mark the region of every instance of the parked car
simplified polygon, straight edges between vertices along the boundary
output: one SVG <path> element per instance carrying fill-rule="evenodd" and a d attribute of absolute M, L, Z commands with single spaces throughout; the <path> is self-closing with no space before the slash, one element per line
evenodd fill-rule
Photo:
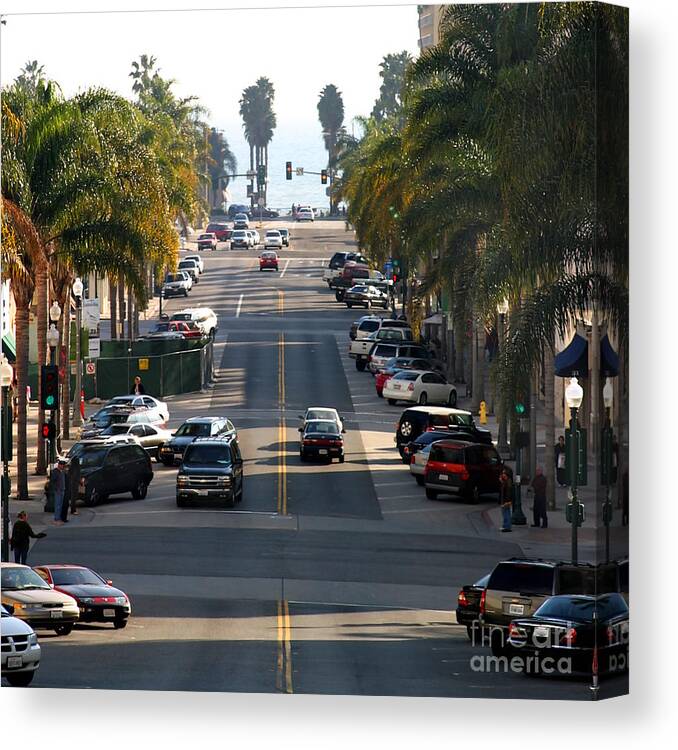
<path fill-rule="evenodd" d="M 309 208 L 305 208 L 297 211 L 295 217 L 297 222 L 305 221 L 309 221 L 314 222 L 314 214 L 313 209 Z"/>
<path fill-rule="evenodd" d="M 407 409 L 402 413 L 396 427 L 395 442 L 401 456 L 406 463 L 410 461 L 405 456 L 405 447 L 426 431 L 437 429 L 443 429 L 458 433 L 458 438 L 470 442 L 492 445 L 492 437 L 490 431 L 476 426 L 471 412 L 453 408 L 432 406 L 415 406 Z"/>
<path fill-rule="evenodd" d="M 125 394 L 111 398 L 107 403 L 112 406 L 130 406 L 138 408 L 144 408 L 148 410 L 152 421 L 165 422 L 169 421 L 169 411 L 168 404 L 148 394 L 137 395 L 133 394 Z M 157 413 L 157 420 L 153 417 Z"/>
<path fill-rule="evenodd" d="M 185 507 L 189 501 L 197 499 L 217 500 L 231 507 L 243 499 L 243 462 L 236 436 L 227 437 L 199 437 L 187 446 L 178 472 L 176 484 L 176 503 L 178 507 Z"/>
<path fill-rule="evenodd" d="M 342 432 L 335 420 L 318 420 L 305 421 L 304 426 L 299 428 L 300 434 L 300 460 L 305 461 L 310 458 L 323 459 L 330 461 L 336 457 L 340 463 L 344 463 L 344 448 Z"/>
<path fill-rule="evenodd" d="M 113 424 L 101 432 L 96 439 L 110 443 L 126 441 L 122 438 L 132 438 L 126 442 L 136 442 L 153 457 L 160 462 L 160 448 L 172 438 L 172 432 L 158 425 L 146 424 L 135 424 L 123 423 L 121 424 Z"/>
<path fill-rule="evenodd" d="M 389 341 L 389 343 L 375 343 L 368 349 L 368 353 L 366 359 L 366 366 L 369 371 L 376 375 L 379 370 L 386 366 L 387 362 L 393 358 L 421 358 L 426 359 L 428 352 L 424 347 L 412 341 L 405 340 L 400 342 L 389 338 L 382 338 L 382 341 Z M 389 330 L 383 330 L 378 333 L 385 337 Z"/>
<path fill-rule="evenodd" d="M 429 403 L 445 404 L 453 408 L 457 405 L 457 392 L 455 386 L 447 382 L 443 376 L 436 372 L 404 369 L 398 372 L 385 382 L 383 388 L 383 396 L 387 399 L 389 404 L 393 405 L 400 401 L 407 401 L 425 405 Z"/>
<path fill-rule="evenodd" d="M 264 246 L 266 249 L 271 248 L 278 249 L 282 248 L 283 244 L 283 239 L 280 231 L 276 230 L 267 230 L 264 237 Z"/>
<path fill-rule="evenodd" d="M 344 433 L 345 429 L 343 420 L 336 409 L 331 407 L 310 407 L 306 409 L 304 416 L 299 414 L 299 418 L 303 421 L 301 427 L 303 428 L 307 422 L 317 420 L 329 420 L 335 422 L 340 432 Z"/>
<path fill-rule="evenodd" d="M 85 440 L 96 437 L 104 430 L 113 424 L 154 423 L 150 420 L 155 419 L 155 423 L 165 423 L 156 412 L 151 412 L 145 407 L 135 407 L 128 405 L 116 405 L 111 408 L 106 410 L 101 410 L 94 415 L 84 423 L 81 429 L 81 440 Z M 72 448 L 68 455 L 71 455 Z"/>
<path fill-rule="evenodd" d="M 252 228 L 248 229 L 250 230 L 247 230 L 251 235 L 253 239 L 253 246 L 256 246 L 260 244 L 260 237 L 259 233 L 256 229 Z"/>
<path fill-rule="evenodd" d="M 131 612 L 131 605 L 128 597 L 124 591 L 113 587 L 112 581 L 105 579 L 94 571 L 84 566 L 67 564 L 48 564 L 34 567 L 35 572 L 48 584 L 58 591 L 68 595 L 75 599 L 79 608 L 79 622 L 92 622 L 111 623 L 117 629 L 125 628 Z"/>
<path fill-rule="evenodd" d="M 185 337 L 175 328 L 171 327 L 169 322 L 159 322 L 149 334 L 139 337 L 143 339 L 158 340 L 180 340 Z"/>
<path fill-rule="evenodd" d="M 34 629 L 51 629 L 58 635 L 68 635 L 79 618 L 79 609 L 76 601 L 70 596 L 54 590 L 27 565 L 4 562 L 0 564 L 0 576 L 2 605 L 13 607 L 13 615 Z"/>
<path fill-rule="evenodd" d="M 469 639 L 475 642 L 477 637 L 480 635 L 479 631 L 480 601 L 491 574 L 487 574 L 473 584 L 464 585 L 458 594 L 457 600 L 456 615 L 457 623 L 466 627 Z"/>
<path fill-rule="evenodd" d="M 259 271 L 270 269 L 277 271 L 279 270 L 278 257 L 277 253 L 273 251 L 266 251 L 260 254 L 259 261 Z"/>
<path fill-rule="evenodd" d="M 178 270 L 183 271 L 189 274 L 194 285 L 199 282 L 199 270 L 197 262 L 195 260 L 181 259 L 178 265 Z"/>
<path fill-rule="evenodd" d="M 197 307 L 195 308 L 187 308 L 177 312 L 172 315 L 170 321 L 174 321 L 193 322 L 200 328 L 204 336 L 215 339 L 218 328 L 218 320 L 216 315 L 212 309 L 207 307 Z"/>
<path fill-rule="evenodd" d="M 545 600 L 531 616 L 511 620 L 508 630 L 508 646 L 523 657 L 525 662 L 533 665 L 526 674 L 582 674 L 591 675 L 594 670 L 599 674 L 620 673 L 628 669 L 629 636 L 629 609 L 623 597 L 617 593 L 608 593 L 600 596 L 586 595 L 556 595 Z"/>
<path fill-rule="evenodd" d="M 36 634 L 29 624 L 13 615 L 14 609 L 10 604 L 6 607 L 0 604 L 0 630 L 2 638 L 2 649 L 1 668 L 2 676 L 14 687 L 27 687 L 32 681 L 39 667 L 41 655 L 41 651 Z"/>
<path fill-rule="evenodd" d="M 414 357 L 394 357 L 386 361 L 383 367 L 378 368 L 375 374 L 375 386 L 376 392 L 379 397 L 383 397 L 383 388 L 387 380 L 403 370 L 438 371 L 444 369 L 442 363 L 438 363 L 437 361 Z"/>
<path fill-rule="evenodd" d="M 344 295 L 344 301 L 348 309 L 358 305 L 363 305 L 368 309 L 373 306 L 381 306 L 384 310 L 388 309 L 389 303 L 388 295 L 375 287 L 371 285 L 357 284 L 346 291 Z"/>
<path fill-rule="evenodd" d="M 290 243 L 290 234 L 289 229 L 285 228 L 281 228 L 278 230 L 281 236 L 282 242 L 284 246 L 289 247 Z"/>
<path fill-rule="evenodd" d="M 184 257 L 184 260 L 193 260 L 196 262 L 200 276 L 204 273 L 204 262 L 199 254 L 189 254 Z"/>
<path fill-rule="evenodd" d="M 236 430 L 232 422 L 225 417 L 207 416 L 203 417 L 191 417 L 183 423 L 160 449 L 159 454 L 159 460 L 167 466 L 173 465 L 177 460 L 181 461 L 187 446 L 197 438 L 210 437 L 219 438 L 236 437 Z"/>
<path fill-rule="evenodd" d="M 231 235 L 231 229 L 226 223 L 218 222 L 210 222 L 206 228 L 206 232 L 214 233 L 218 241 L 223 242 L 229 240 Z"/>
<path fill-rule="evenodd" d="M 95 506 L 104 501 L 111 495 L 116 495 L 130 492 L 133 498 L 138 500 L 146 497 L 149 485 L 154 477 L 150 459 L 146 451 L 138 445 L 132 444 L 93 445 L 82 445 L 78 452 L 81 471 L 80 496 L 86 506 Z"/>
<path fill-rule="evenodd" d="M 480 602 L 480 620 L 494 655 L 501 655 L 507 647 L 509 625 L 514 619 L 532 616 L 549 597 L 564 594 L 593 595 L 616 592 L 618 585 L 617 563 L 601 565 L 577 564 L 537 559 L 512 558 L 498 562 L 491 574 Z"/>
<path fill-rule="evenodd" d="M 501 458 L 494 447 L 480 444 L 473 444 L 456 440 L 448 439 L 434 442 L 430 450 L 424 473 L 424 482 L 427 499 L 435 500 L 441 495 L 457 494 L 469 502 L 477 503 L 483 494 L 496 494 L 498 500 L 500 485 L 499 477 L 504 466 Z"/>
<path fill-rule="evenodd" d="M 279 211 L 275 209 L 268 207 L 261 207 L 257 206 L 249 209 L 248 214 L 250 217 L 250 219 L 256 219 L 263 218 L 267 219 L 279 217 Z"/>
<path fill-rule="evenodd" d="M 401 320 L 393 320 L 389 318 L 384 318 L 374 314 L 370 315 L 366 315 L 360 318 L 351 325 L 349 332 L 349 338 L 352 340 L 367 338 L 370 334 L 375 333 L 382 328 L 410 328 L 409 324 L 405 321 Z"/>
<path fill-rule="evenodd" d="M 252 245 L 252 239 L 246 229 L 234 229 L 234 230 L 231 236 L 231 249 L 240 248 L 249 249 Z"/>
<path fill-rule="evenodd" d="M 215 233 L 211 232 L 207 232 L 199 235 L 197 241 L 197 245 L 199 250 L 209 250 L 213 251 L 217 249 L 217 237 Z"/>
<path fill-rule="evenodd" d="M 413 441 L 404 445 L 403 450 L 404 453 L 403 460 L 411 465 L 414 458 L 418 453 L 423 451 L 436 441 L 446 439 L 463 439 L 458 432 L 442 429 L 432 429 L 421 434 Z M 423 479 L 424 469 L 426 461 L 422 459 L 423 463 L 417 462 L 421 467 L 421 480 L 420 484 L 423 485 Z M 420 472 L 410 472 L 414 474 Z"/>
<path fill-rule="evenodd" d="M 250 224 L 248 214 L 243 212 L 235 213 L 233 220 L 233 226 L 234 230 L 248 229 Z"/>
<path fill-rule="evenodd" d="M 168 273 L 165 278 L 162 288 L 161 293 L 163 297 L 168 298 L 172 296 L 182 296 L 187 297 L 192 287 L 192 278 L 186 271 L 180 271 L 176 273 Z"/>
<path fill-rule="evenodd" d="M 237 214 L 243 214 L 247 217 L 247 213 L 250 209 L 250 206 L 245 204 L 233 204 L 229 206 L 227 214 L 230 219 L 233 220 Z"/>
<path fill-rule="evenodd" d="M 356 252 L 340 251 L 334 253 L 328 263 L 327 267 L 323 272 L 323 280 L 327 282 L 330 287 L 333 285 L 331 283 L 336 277 L 341 276 L 342 270 L 346 262 L 351 261 L 355 261 L 366 265 L 368 261 L 362 254 Z"/>

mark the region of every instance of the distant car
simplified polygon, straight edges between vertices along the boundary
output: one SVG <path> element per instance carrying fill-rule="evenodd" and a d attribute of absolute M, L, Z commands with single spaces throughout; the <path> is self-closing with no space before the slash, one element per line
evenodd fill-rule
<path fill-rule="evenodd" d="M 228 508 L 243 500 L 243 462 L 236 436 L 198 438 L 187 447 L 177 474 L 176 487 L 176 506 L 185 507 L 189 501 L 198 499 L 213 500 L 224 503 Z"/>
<path fill-rule="evenodd" d="M 225 417 L 191 417 L 180 426 L 169 440 L 159 450 L 159 460 L 167 466 L 173 465 L 177 460 L 181 461 L 187 446 L 197 438 L 207 437 L 222 438 L 237 436 L 236 429 L 231 421 Z"/>
<path fill-rule="evenodd" d="M 351 325 L 349 332 L 349 338 L 353 341 L 357 339 L 361 340 L 378 331 L 383 328 L 403 328 L 407 329 L 410 327 L 406 320 L 394 320 L 374 314 L 370 314 L 361 317 Z"/>
<path fill-rule="evenodd" d="M 331 462 L 333 458 L 337 458 L 340 463 L 344 463 L 344 444 L 341 430 L 335 420 L 309 420 L 300 429 L 300 460 L 305 461 L 310 458 L 325 459 Z"/>
<path fill-rule="evenodd" d="M 280 231 L 276 230 L 267 230 L 264 237 L 264 246 L 266 249 L 271 248 L 278 249 L 282 248 L 283 244 L 283 239 Z"/>
<path fill-rule="evenodd" d="M 273 218 L 279 218 L 279 211 L 268 207 L 262 207 L 256 206 L 247 211 L 251 219 L 258 219 L 259 217 L 268 219 Z"/>
<path fill-rule="evenodd" d="M 184 259 L 179 262 L 177 270 L 187 272 L 191 277 L 193 284 L 197 284 L 199 281 L 199 276 L 200 274 L 197 262 L 193 260 Z"/>
<path fill-rule="evenodd" d="M 168 340 L 180 340 L 184 338 L 180 332 L 174 328 L 171 327 L 169 322 L 159 322 L 150 333 L 140 337 L 144 339 L 159 340 L 157 339 Z"/>
<path fill-rule="evenodd" d="M 131 604 L 125 592 L 112 586 L 112 581 L 108 581 L 92 570 L 84 566 L 65 564 L 47 564 L 33 567 L 36 573 L 55 590 L 73 597 L 79 605 L 80 622 L 92 622 L 111 623 L 117 629 L 125 628 L 131 612 Z"/>
<path fill-rule="evenodd" d="M 235 229 L 231 236 L 231 248 L 242 248 L 249 249 L 252 245 L 252 238 L 245 229 Z"/>
<path fill-rule="evenodd" d="M 251 237 L 252 248 L 260 244 L 260 237 L 258 231 L 255 229 L 249 228 L 251 229 L 246 230 Z"/>
<path fill-rule="evenodd" d="M 249 219 L 247 213 L 239 212 L 241 213 L 236 213 L 233 219 L 233 226 L 234 230 L 239 229 L 248 229 L 250 224 Z"/>
<path fill-rule="evenodd" d="M 217 249 L 217 237 L 215 233 L 209 232 L 198 235 L 197 245 L 199 250 L 209 250 L 213 251 Z"/>
<path fill-rule="evenodd" d="M 458 594 L 457 600 L 456 617 L 458 625 L 466 626 L 469 639 L 475 641 L 475 634 L 480 635 L 479 629 L 480 602 L 490 576 L 491 575 L 487 574 L 473 584 L 464 585 Z"/>
<path fill-rule="evenodd" d="M 259 261 L 259 271 L 270 269 L 277 271 L 279 270 L 279 266 L 277 253 L 273 251 L 266 251 L 260 254 Z"/>
<path fill-rule="evenodd" d="M 309 407 L 306 410 L 304 415 L 298 415 L 302 422 L 301 430 L 307 422 L 317 420 L 329 420 L 335 422 L 338 427 L 340 432 L 345 432 L 345 429 L 343 420 L 336 409 L 331 407 Z"/>
<path fill-rule="evenodd" d="M 131 406 L 139 408 L 145 408 L 153 412 L 157 412 L 158 420 L 151 420 L 154 421 L 168 422 L 169 418 L 169 411 L 168 404 L 148 394 L 137 395 L 133 394 L 125 394 L 114 397 L 107 402 L 108 405 L 119 406 Z"/>
<path fill-rule="evenodd" d="M 194 260 L 196 263 L 200 274 L 204 273 L 204 262 L 200 255 L 196 254 L 185 255 L 184 260 Z"/>
<path fill-rule="evenodd" d="M 86 440 L 100 436 L 101 432 L 113 424 L 120 424 L 124 423 L 131 424 L 135 423 L 142 424 L 161 424 L 165 422 L 156 410 L 150 410 L 145 407 L 133 407 L 129 405 L 117 405 L 112 408 L 98 412 L 84 423 L 81 429 L 81 440 Z M 70 457 L 77 442 L 68 452 Z"/>
<path fill-rule="evenodd" d="M 233 220 L 237 214 L 241 213 L 246 215 L 250 209 L 250 205 L 240 204 L 233 204 L 229 206 L 227 214 L 230 219 Z"/>
<path fill-rule="evenodd" d="M 455 386 L 447 382 L 443 376 L 432 371 L 410 370 L 401 370 L 385 382 L 383 389 L 383 395 L 391 406 L 399 401 L 407 401 L 425 405 L 429 403 L 445 405 L 454 408 L 457 402 L 457 392 Z"/>
<path fill-rule="evenodd" d="M 12 614 L 14 610 L 11 605 L 5 606 L 0 605 L 1 618 L 0 623 L 0 629 L 2 636 L 2 647 L 1 664 L 2 676 L 14 687 L 27 687 L 32 681 L 40 664 L 41 651 L 36 634 L 30 625 Z"/>
<path fill-rule="evenodd" d="M 171 432 L 158 425 L 146 424 L 135 424 L 124 423 L 120 424 L 113 424 L 98 434 L 98 439 L 110 442 L 122 441 L 122 438 L 130 437 L 153 457 L 160 462 L 160 448 L 170 440 L 172 436 Z"/>
<path fill-rule="evenodd" d="M 418 452 L 411 454 L 409 467 L 410 473 L 415 479 L 418 485 L 423 486 L 425 481 L 424 478 L 430 452 L 433 443 L 428 443 L 430 444 L 424 445 Z"/>
<path fill-rule="evenodd" d="M 229 240 L 231 235 L 231 228 L 226 223 L 216 222 L 210 222 L 206 228 L 206 231 L 210 233 L 214 233 L 218 241 L 223 242 Z"/>
<path fill-rule="evenodd" d="M 453 439 L 447 439 L 434 442 L 430 450 L 424 473 L 424 483 L 426 490 L 426 497 L 431 500 L 437 499 L 441 494 L 446 495 L 455 494 L 472 503 L 477 503 L 482 495 L 493 494 L 498 500 L 500 485 L 499 478 L 504 466 L 501 458 L 493 446 L 474 444 Z"/>
<path fill-rule="evenodd" d="M 13 608 L 13 615 L 35 629 L 51 629 L 59 635 L 68 635 L 79 618 L 79 609 L 77 603 L 71 596 L 54 590 L 28 566 L 3 561 L 0 565 L 1 594 L 2 604 Z"/>
<path fill-rule="evenodd" d="M 559 595 L 547 598 L 531 616 L 512 620 L 508 629 L 508 645 L 513 653 L 518 653 L 525 657 L 533 657 L 534 668 L 526 671 L 527 674 L 551 674 L 567 676 L 574 674 L 591 675 L 594 670 L 594 658 L 596 663 L 595 671 L 600 674 L 612 674 L 625 672 L 628 668 L 629 636 L 629 609 L 623 597 L 617 593 L 609 593 L 600 596 L 586 595 Z"/>
<path fill-rule="evenodd" d="M 300 222 L 303 221 L 309 221 L 314 222 L 314 213 L 312 209 L 308 208 L 306 209 L 301 209 L 296 212 L 296 221 Z"/>
<path fill-rule="evenodd" d="M 174 313 L 171 317 L 170 322 L 177 321 L 194 322 L 201 330 L 204 336 L 214 339 L 218 329 L 218 320 L 216 315 L 212 309 L 207 307 L 197 307 L 195 308 L 188 308 Z"/>
<path fill-rule="evenodd" d="M 423 485 L 423 477 L 425 465 L 428 458 L 428 453 L 425 461 L 423 458 L 417 462 L 418 469 L 412 471 L 413 459 L 418 453 L 422 452 L 434 442 L 445 439 L 466 439 L 458 432 L 454 432 L 450 430 L 440 429 L 430 429 L 418 436 L 415 440 L 404 445 L 403 450 L 404 454 L 403 461 L 410 464 L 412 474 L 421 474 L 421 482 L 418 483 Z"/>
<path fill-rule="evenodd" d="M 163 284 L 161 293 L 163 297 L 167 298 L 173 296 L 183 296 L 187 297 L 192 287 L 192 279 L 188 273 L 184 271 L 180 271 L 176 273 L 168 273 Z"/>
<path fill-rule="evenodd" d="M 343 299 L 348 309 L 356 306 L 363 305 L 368 309 L 373 306 L 381 306 L 384 310 L 388 309 L 389 303 L 388 295 L 372 285 L 358 284 L 345 291 Z"/>
<path fill-rule="evenodd" d="M 142 337 L 146 339 L 200 339 L 203 335 L 201 330 L 194 322 L 174 321 L 163 322 L 158 323 L 152 332 Z"/>
<path fill-rule="evenodd" d="M 281 228 L 278 230 L 281 236 L 282 240 L 284 246 L 289 247 L 290 241 L 290 233 L 288 229 L 286 228 Z"/>
<path fill-rule="evenodd" d="M 430 360 L 414 357 L 393 357 L 387 361 L 383 367 L 379 367 L 375 374 L 375 386 L 376 392 L 379 397 L 383 397 L 383 388 L 387 380 L 403 370 L 411 370 L 432 371 L 436 365 Z"/>

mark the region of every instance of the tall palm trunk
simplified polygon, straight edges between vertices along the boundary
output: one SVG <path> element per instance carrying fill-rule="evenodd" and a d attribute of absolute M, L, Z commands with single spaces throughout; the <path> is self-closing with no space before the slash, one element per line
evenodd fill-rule
<path fill-rule="evenodd" d="M 553 335 L 546 343 L 544 349 L 544 388 L 545 398 L 544 403 L 545 443 L 544 474 L 547 480 L 547 501 L 549 509 L 554 510 L 556 506 L 556 499 L 555 488 L 556 484 L 555 467 L 555 395 L 554 348 Z"/>
<path fill-rule="evenodd" d="M 29 307 L 32 294 L 32 286 L 30 290 L 24 290 L 18 295 L 15 287 L 14 291 L 16 308 L 15 324 L 16 328 L 16 371 L 18 406 L 16 455 L 17 467 L 17 478 L 16 497 L 19 502 L 24 502 L 28 500 L 27 461 L 27 400 L 26 393 L 28 382 L 29 313 Z"/>
<path fill-rule="evenodd" d="M 126 316 L 125 303 L 125 285 L 121 280 L 118 284 L 118 305 L 120 320 L 120 338 L 123 339 L 125 338 L 125 333 L 124 328 Z"/>
<path fill-rule="evenodd" d="M 454 374 L 455 382 L 465 383 L 464 364 L 465 326 L 464 315 L 456 314 L 454 320 L 454 353 L 455 357 L 454 364 Z"/>
<path fill-rule="evenodd" d="M 134 338 L 134 311 L 133 313 L 134 306 L 133 301 L 134 303 L 133 293 L 131 287 L 128 286 L 127 293 L 128 298 L 127 311 L 128 334 L 128 338 L 131 344 Z"/>
<path fill-rule="evenodd" d="M 118 336 L 118 326 L 117 303 L 117 287 L 112 278 L 109 281 L 110 314 L 110 336 L 112 340 L 117 340 Z"/>
<path fill-rule="evenodd" d="M 48 268 L 46 264 L 40 263 L 36 270 L 37 314 L 36 318 L 37 330 L 37 354 L 38 374 L 42 365 L 47 364 L 47 344 L 48 310 L 48 286 L 49 280 Z M 45 449 L 45 441 L 39 428 L 37 440 L 37 457 L 35 469 L 35 474 L 42 475 L 47 474 L 47 463 Z M 45 421 L 45 412 L 39 405 L 38 416 L 38 425 L 42 425 Z M 41 405 L 41 379 L 38 375 L 38 404 Z"/>

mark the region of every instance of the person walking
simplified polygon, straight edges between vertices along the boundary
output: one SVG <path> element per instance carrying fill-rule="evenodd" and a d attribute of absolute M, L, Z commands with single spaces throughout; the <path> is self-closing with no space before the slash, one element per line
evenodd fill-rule
<path fill-rule="evenodd" d="M 68 481 L 70 500 L 70 507 L 71 515 L 78 515 L 77 502 L 79 497 L 81 474 L 79 457 L 75 456 L 70 463 L 68 473 Z"/>
<path fill-rule="evenodd" d="M 566 449 L 564 436 L 560 435 L 554 449 L 555 456 L 556 479 L 560 487 L 566 486 L 567 482 L 565 467 L 566 467 Z"/>
<path fill-rule="evenodd" d="M 533 493 L 533 527 L 548 528 L 547 507 L 547 480 L 540 465 L 535 468 L 535 476 L 531 482 L 530 487 Z"/>
<path fill-rule="evenodd" d="M 20 511 L 17 516 L 17 521 L 13 524 L 12 533 L 10 539 L 10 546 L 13 550 L 15 563 L 26 565 L 31 538 L 39 539 L 45 537 L 47 533 L 41 532 L 36 534 L 28 522 L 26 511 Z"/>
<path fill-rule="evenodd" d="M 512 532 L 512 517 L 513 484 L 509 470 L 506 466 L 502 471 L 500 477 L 500 503 L 502 510 L 502 523 L 501 532 Z"/>
<path fill-rule="evenodd" d="M 55 468 L 53 468 L 50 477 L 50 490 L 53 498 L 54 506 L 54 521 L 55 525 L 63 525 L 62 514 L 62 508 L 64 500 L 66 482 L 65 467 L 66 463 L 64 459 L 59 459 Z"/>
<path fill-rule="evenodd" d="M 141 395 L 145 394 L 145 389 L 143 385 L 142 380 L 140 376 L 136 376 L 130 392 L 131 395 Z"/>

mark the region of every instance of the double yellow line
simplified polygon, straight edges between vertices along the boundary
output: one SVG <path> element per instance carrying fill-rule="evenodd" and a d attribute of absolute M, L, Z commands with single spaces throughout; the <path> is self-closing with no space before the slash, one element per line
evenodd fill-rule
<path fill-rule="evenodd" d="M 277 603 L 277 635 L 278 643 L 277 666 L 276 687 L 279 692 L 293 693 L 292 668 L 291 637 L 291 626 L 290 621 L 289 606 L 287 600 L 279 600 Z"/>
<path fill-rule="evenodd" d="M 278 438 L 278 482 L 277 513 L 287 515 L 287 494 L 286 439 L 286 428 L 284 415 L 285 403 L 285 342 L 284 333 L 281 332 L 279 339 L 279 367 L 278 371 L 279 403 L 280 413 L 279 417 Z"/>

